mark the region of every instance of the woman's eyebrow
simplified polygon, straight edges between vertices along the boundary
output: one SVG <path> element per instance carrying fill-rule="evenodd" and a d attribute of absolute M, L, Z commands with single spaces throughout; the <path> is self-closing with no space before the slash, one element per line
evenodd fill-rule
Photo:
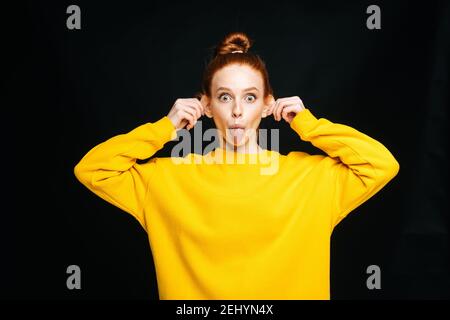
<path fill-rule="evenodd" d="M 243 90 L 243 92 L 251 91 L 253 90 L 260 91 L 255 87 L 250 87 L 248 88 Z M 231 89 L 224 87 L 219 87 L 216 91 L 224 90 L 228 90 L 231 91 Z"/>

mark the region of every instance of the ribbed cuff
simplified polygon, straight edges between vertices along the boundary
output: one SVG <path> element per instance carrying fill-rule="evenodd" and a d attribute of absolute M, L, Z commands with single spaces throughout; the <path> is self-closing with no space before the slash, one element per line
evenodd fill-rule
<path fill-rule="evenodd" d="M 177 136 L 177 131 L 175 127 L 167 116 L 165 116 L 155 122 L 149 122 L 143 125 L 142 128 L 145 131 L 141 131 L 140 135 L 143 134 L 142 138 L 145 140 L 150 140 L 157 141 L 161 148 L 165 143 L 166 143 L 176 138 Z"/>
<path fill-rule="evenodd" d="M 290 127 L 295 131 L 301 136 L 305 134 L 311 130 L 316 124 L 318 120 L 311 112 L 308 108 L 305 108 L 305 109 L 297 113 L 295 117 L 293 119 L 290 124 Z"/>
<path fill-rule="evenodd" d="M 155 130 L 158 134 L 160 138 L 160 141 L 168 142 L 176 138 L 177 136 L 177 131 L 171 120 L 166 116 L 164 116 L 164 117 L 157 121 L 153 123 L 153 126 Z"/>

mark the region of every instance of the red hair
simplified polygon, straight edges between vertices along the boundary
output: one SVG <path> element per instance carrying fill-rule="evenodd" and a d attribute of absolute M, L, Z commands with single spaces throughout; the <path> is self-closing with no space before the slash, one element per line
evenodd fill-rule
<path fill-rule="evenodd" d="M 256 71 L 259 71 L 263 79 L 264 89 L 264 99 L 269 95 L 273 95 L 273 91 L 269 81 L 269 78 L 265 63 L 258 55 L 248 51 L 254 42 L 244 32 L 233 32 L 226 35 L 222 40 L 215 48 L 213 57 L 207 65 L 204 71 L 201 86 L 201 93 L 197 93 L 196 96 L 200 99 L 202 93 L 211 98 L 211 85 L 212 79 L 215 73 L 222 68 L 231 64 L 239 64 L 248 65 Z M 240 49 L 243 53 L 231 53 L 234 51 L 239 51 Z"/>

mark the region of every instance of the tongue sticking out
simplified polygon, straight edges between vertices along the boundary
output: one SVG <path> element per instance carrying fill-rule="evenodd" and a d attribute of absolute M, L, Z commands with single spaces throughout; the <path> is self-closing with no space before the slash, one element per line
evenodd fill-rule
<path fill-rule="evenodd" d="M 240 142 L 243 138 L 244 137 L 245 129 L 241 128 L 230 128 L 229 130 L 231 138 L 236 142 Z"/>

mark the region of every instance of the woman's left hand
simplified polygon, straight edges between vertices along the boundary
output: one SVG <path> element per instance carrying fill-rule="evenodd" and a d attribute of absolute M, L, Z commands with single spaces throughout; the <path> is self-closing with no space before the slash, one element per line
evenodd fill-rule
<path fill-rule="evenodd" d="M 305 109 L 302 101 L 297 95 L 292 97 L 280 98 L 275 101 L 271 106 L 271 113 L 273 114 L 275 121 L 280 121 L 282 117 L 286 122 L 290 124 L 291 122 L 297 114 Z"/>

